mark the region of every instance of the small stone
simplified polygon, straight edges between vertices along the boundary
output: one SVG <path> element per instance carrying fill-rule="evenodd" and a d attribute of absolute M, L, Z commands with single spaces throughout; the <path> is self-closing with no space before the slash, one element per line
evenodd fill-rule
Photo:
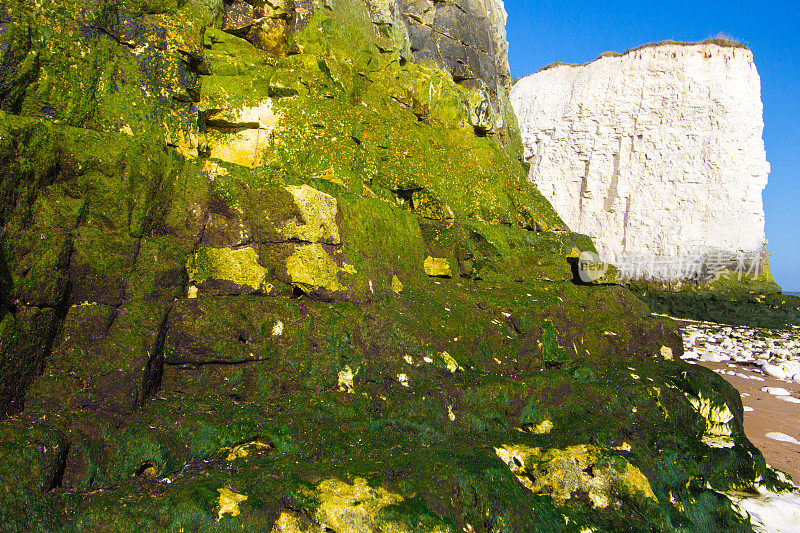
<path fill-rule="evenodd" d="M 771 432 L 764 435 L 768 438 L 779 441 L 794 444 L 800 445 L 800 441 L 795 438 L 783 433 L 777 432 Z"/>
<path fill-rule="evenodd" d="M 775 387 L 762 387 L 760 391 L 776 396 L 790 396 L 791 392 L 783 388 Z"/>

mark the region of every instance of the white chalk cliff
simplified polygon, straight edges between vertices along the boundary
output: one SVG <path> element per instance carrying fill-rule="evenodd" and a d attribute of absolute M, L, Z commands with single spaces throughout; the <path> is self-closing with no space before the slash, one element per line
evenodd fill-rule
<path fill-rule="evenodd" d="M 672 43 L 647 46 L 619 55 L 607 55 L 583 66 L 556 65 L 519 80 L 511 90 L 511 101 L 519 119 L 527 162 L 531 163 L 530 178 L 573 230 L 592 236 L 602 257 L 628 270 L 633 257 L 646 266 L 633 272 L 634 276 L 671 280 L 693 277 L 686 263 L 693 258 L 704 258 L 706 265 L 720 257 L 754 257 L 765 249 L 763 194 L 770 168 L 762 139 L 763 124 L 759 77 L 749 49 L 706 43 L 687 45 Z"/>

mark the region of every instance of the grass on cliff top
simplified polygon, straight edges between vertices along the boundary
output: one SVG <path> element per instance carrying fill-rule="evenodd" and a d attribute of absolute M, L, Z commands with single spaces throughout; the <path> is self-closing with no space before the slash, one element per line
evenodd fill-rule
<path fill-rule="evenodd" d="M 749 51 L 748 46 L 727 36 L 719 35 L 719 36 L 696 42 L 686 42 L 667 40 L 651 43 L 647 43 L 634 48 L 629 49 L 622 53 L 614 51 L 607 51 L 601 54 L 594 60 L 584 63 L 577 63 L 555 62 L 548 65 L 538 70 L 536 73 L 542 72 L 560 66 L 569 66 L 576 67 L 585 66 L 605 57 L 621 57 L 630 53 L 645 49 L 671 45 L 684 46 L 706 45 L 713 44 L 725 48 L 741 48 Z"/>

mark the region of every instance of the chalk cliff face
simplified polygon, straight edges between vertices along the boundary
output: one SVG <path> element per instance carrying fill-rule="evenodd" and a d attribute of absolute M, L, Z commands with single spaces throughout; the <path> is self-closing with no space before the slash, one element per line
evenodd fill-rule
<path fill-rule="evenodd" d="M 666 280 L 693 277 L 701 260 L 700 270 L 712 271 L 714 262 L 730 264 L 742 257 L 749 268 L 765 245 L 764 218 L 761 195 L 770 168 L 765 157 L 760 83 L 751 52 L 745 48 L 708 43 L 685 45 L 675 43 L 642 47 L 621 55 L 606 56 L 583 66 L 557 65 L 521 79 L 511 90 L 511 101 L 519 117 L 527 161 L 531 162 L 530 177 L 572 230 L 592 235 L 600 253 L 635 277 L 652 276 Z"/>

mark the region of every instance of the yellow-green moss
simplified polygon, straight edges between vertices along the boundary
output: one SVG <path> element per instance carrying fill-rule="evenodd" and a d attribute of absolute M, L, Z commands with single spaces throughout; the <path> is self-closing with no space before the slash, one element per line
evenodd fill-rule
<path fill-rule="evenodd" d="M 367 531 L 380 531 L 388 533 L 410 533 L 410 529 L 403 523 L 386 519 L 382 512 L 384 508 L 401 503 L 403 499 L 400 495 L 392 493 L 381 487 L 372 488 L 365 479 L 356 477 L 352 484 L 336 479 L 327 479 L 317 485 L 315 497 L 320 502 L 313 515 L 313 524 L 304 524 L 300 513 L 286 512 L 281 514 L 272 529 L 273 533 L 292 533 L 309 530 L 310 525 L 312 531 L 322 531 L 314 526 L 318 524 L 324 525 L 326 529 L 331 529 L 340 533 L 357 533 Z"/>
<path fill-rule="evenodd" d="M 617 455 L 607 455 L 599 448 L 589 445 L 580 445 L 570 446 L 563 449 L 552 448 L 544 451 L 540 448 L 529 447 L 524 445 L 505 445 L 495 449 L 496 454 L 506 463 L 521 483 L 534 493 L 550 495 L 556 502 L 562 505 L 572 498 L 576 490 L 587 494 L 593 506 L 597 508 L 605 508 L 618 503 L 616 494 L 622 493 L 638 498 L 647 498 L 657 503 L 657 499 L 646 476 L 622 457 Z"/>
<path fill-rule="evenodd" d="M 226 447 L 221 450 L 226 453 L 225 457 L 227 461 L 233 461 L 237 459 L 248 457 L 252 452 L 265 451 L 271 449 L 271 443 L 261 438 L 256 439 L 231 447 Z"/>
<path fill-rule="evenodd" d="M 318 289 L 323 289 L 331 291 L 344 291 L 348 288 L 337 279 L 339 272 L 355 273 L 351 264 L 340 268 L 320 244 L 298 246 L 293 254 L 287 259 L 286 268 L 293 284 L 308 293 Z"/>
<path fill-rule="evenodd" d="M 452 273 L 449 263 L 446 258 L 436 258 L 429 256 L 424 260 L 424 269 L 427 275 L 433 277 L 451 277 Z"/>
<path fill-rule="evenodd" d="M 324 242 L 330 244 L 339 244 L 341 240 L 336 219 L 338 210 L 336 199 L 330 195 L 304 184 L 299 186 L 288 186 L 287 190 L 291 193 L 298 208 L 303 218 L 303 222 L 290 221 L 283 229 L 284 236 L 288 239 L 297 239 L 310 242 Z"/>
<path fill-rule="evenodd" d="M 258 263 L 258 257 L 255 250 L 249 247 L 239 249 L 223 248 L 206 248 L 199 249 L 195 255 L 187 261 L 187 269 L 190 284 L 200 284 L 210 279 L 233 282 L 237 285 L 250 287 L 255 290 L 265 290 L 269 287 L 266 282 L 267 270 Z"/>
<path fill-rule="evenodd" d="M 552 421 L 548 420 L 544 420 L 544 421 L 537 425 L 532 428 L 532 432 L 535 434 L 547 434 L 551 432 L 554 427 Z"/>
<path fill-rule="evenodd" d="M 239 504 L 249 498 L 245 495 L 236 493 L 226 487 L 218 488 L 219 497 L 217 503 L 218 506 L 217 519 L 222 519 L 225 514 L 234 517 L 241 515 L 240 514 Z"/>
<path fill-rule="evenodd" d="M 455 372 L 464 369 L 458 363 L 448 352 L 444 351 L 439 354 L 443 361 L 445 366 L 450 373 L 455 373 Z"/>
<path fill-rule="evenodd" d="M 391 283 L 391 287 L 392 291 L 396 293 L 400 293 L 402 292 L 404 287 L 402 282 L 400 280 L 396 275 L 393 275 L 392 278 Z"/>

